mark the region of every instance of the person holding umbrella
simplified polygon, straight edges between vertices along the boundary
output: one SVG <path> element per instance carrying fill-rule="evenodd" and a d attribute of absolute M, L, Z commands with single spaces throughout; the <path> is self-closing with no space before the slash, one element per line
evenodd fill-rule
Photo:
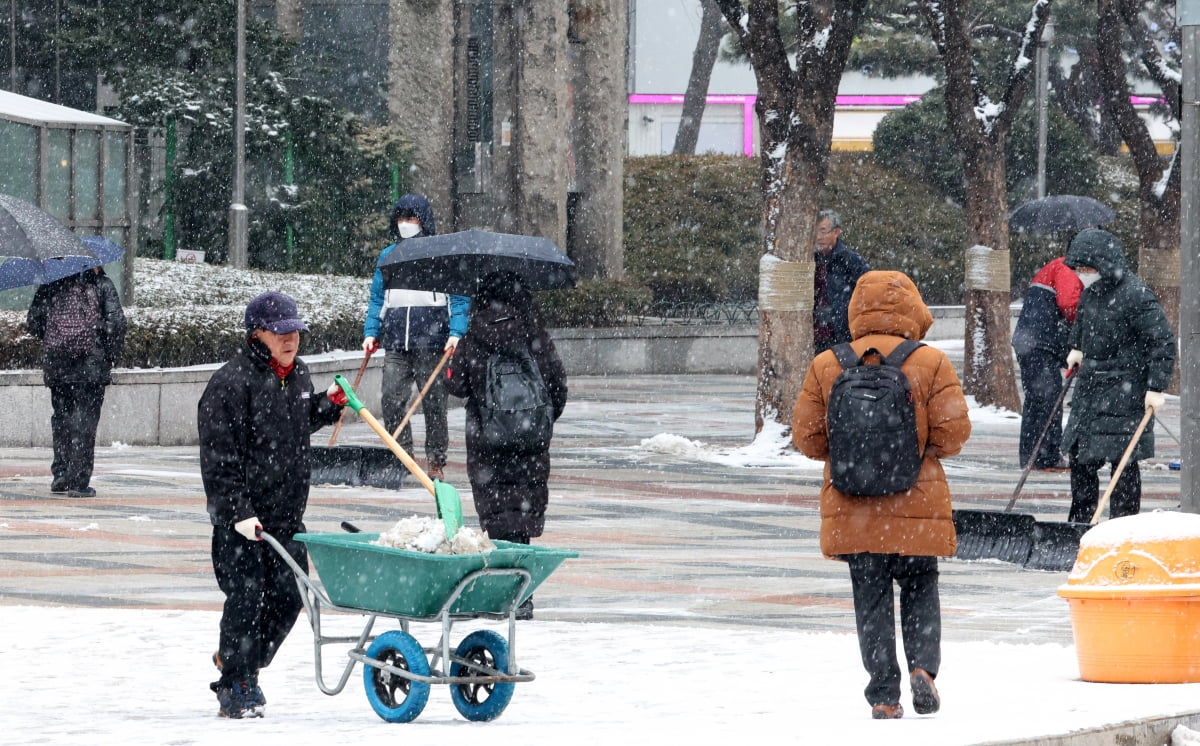
<path fill-rule="evenodd" d="M 126 329 L 126 322 L 116 288 L 99 265 L 38 286 L 27 315 L 26 327 L 29 333 L 42 341 L 43 382 L 50 390 L 52 411 L 51 422 L 53 450 L 51 492 L 79 498 L 96 496 L 90 481 L 94 467 L 95 440 L 106 388 L 112 382 L 111 371 L 123 352 Z"/>
<path fill-rule="evenodd" d="M 414 387 L 420 389 L 438 367 L 442 356 L 451 354 L 466 331 L 470 299 L 464 296 L 410 288 L 397 277 L 395 261 L 403 257 L 405 241 L 411 238 L 436 235 L 436 228 L 431 204 L 423 194 L 405 194 L 395 202 L 389 222 L 389 234 L 395 241 L 382 251 L 376 265 L 370 291 L 370 300 L 364 326 L 363 351 L 370 355 L 382 346 L 386 351 L 382 382 L 382 413 L 385 426 L 394 433 L 407 410 Z M 447 407 L 446 393 L 439 380 L 435 380 L 421 401 L 426 431 L 427 474 L 434 479 L 443 479 L 448 443 Z M 409 454 L 413 453 L 412 427 L 407 422 L 396 439 Z"/>
<path fill-rule="evenodd" d="M 1084 287 L 1070 336 L 1066 367 L 1080 366 L 1068 424 L 1063 437 L 1063 449 L 1070 455 L 1072 500 L 1069 521 L 1088 524 L 1098 506 L 1098 469 L 1107 461 L 1115 469 L 1134 436 L 1146 410 L 1156 411 L 1164 404 L 1163 392 L 1171 380 L 1176 352 L 1175 336 L 1155 294 L 1127 266 L 1119 238 L 1103 229 L 1087 229 L 1076 235 L 1069 247 L 1064 263 L 1077 273 Z M 1153 428 L 1145 426 L 1111 496 L 1110 517 L 1135 515 L 1140 511 L 1141 485 L 1137 461 L 1154 455 Z"/>
<path fill-rule="evenodd" d="M 466 440 L 468 475 L 480 524 L 490 538 L 525 544 L 542 533 L 549 499 L 548 480 L 550 470 L 549 433 L 532 445 L 517 445 L 517 438 L 487 432 L 485 421 L 489 382 L 493 380 L 492 367 L 505 359 L 523 359 L 540 386 L 550 425 L 561 416 L 567 401 L 566 372 L 527 287 L 515 272 L 494 272 L 484 277 L 472 308 L 470 324 L 446 371 L 446 386 L 452 394 L 466 399 Z M 516 610 L 518 619 L 532 619 L 533 605 L 531 596 Z"/>

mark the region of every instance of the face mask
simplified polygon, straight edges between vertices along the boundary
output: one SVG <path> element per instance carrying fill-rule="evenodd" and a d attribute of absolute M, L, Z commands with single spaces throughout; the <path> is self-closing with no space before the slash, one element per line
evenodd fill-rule
<path fill-rule="evenodd" d="M 1100 274 L 1097 272 L 1087 273 L 1075 272 L 1081 281 L 1085 289 L 1089 287 L 1100 278 Z"/>
<path fill-rule="evenodd" d="M 397 231 L 400 237 L 406 239 L 417 236 L 421 231 L 420 225 L 416 223 L 402 222 L 397 224 Z"/>

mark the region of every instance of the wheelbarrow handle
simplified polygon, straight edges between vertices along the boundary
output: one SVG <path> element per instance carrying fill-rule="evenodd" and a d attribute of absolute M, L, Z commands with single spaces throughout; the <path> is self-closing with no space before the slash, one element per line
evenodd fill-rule
<path fill-rule="evenodd" d="M 1145 412 L 1126 449 L 1117 467 L 1113 472 L 1107 488 L 1099 502 L 1090 522 L 1094 526 L 1098 521 L 1100 516 L 1108 504 L 1110 497 L 1142 434 L 1154 412 L 1153 408 L 1146 407 Z"/>

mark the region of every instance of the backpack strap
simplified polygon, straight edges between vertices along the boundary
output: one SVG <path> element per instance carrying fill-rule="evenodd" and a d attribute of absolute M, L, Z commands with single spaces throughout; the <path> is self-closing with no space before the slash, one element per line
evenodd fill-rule
<path fill-rule="evenodd" d="M 831 348 L 843 370 L 860 365 L 862 359 L 857 354 L 849 343 L 839 343 Z"/>
<path fill-rule="evenodd" d="M 899 368 L 908 357 L 918 348 L 924 346 L 924 343 L 909 339 L 906 339 L 901 343 L 887 356 L 883 359 L 883 363 L 895 367 Z"/>

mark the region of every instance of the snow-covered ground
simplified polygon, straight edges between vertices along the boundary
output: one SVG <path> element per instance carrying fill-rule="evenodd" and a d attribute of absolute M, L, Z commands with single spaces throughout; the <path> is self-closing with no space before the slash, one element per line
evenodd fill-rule
<path fill-rule="evenodd" d="M 947 644 L 939 682 L 944 709 L 931 717 L 909 713 L 900 721 L 871 721 L 866 702 L 853 694 L 866 684 L 853 635 L 793 631 L 535 621 L 518 625 L 519 664 L 538 675 L 534 682 L 517 684 L 512 702 L 500 718 L 490 723 L 468 723 L 453 707 L 447 686 L 434 687 L 423 714 L 412 724 L 387 724 L 375 715 L 364 694 L 359 667 L 341 695 L 323 696 L 314 682 L 312 634 L 303 618 L 261 681 L 269 703 L 264 720 L 229 721 L 216 716 L 216 700 L 206 687 L 216 674 L 208 659 L 219 619 L 215 612 L 0 607 L 6 640 L 0 654 L 6 692 L 0 703 L 0 744 L 155 744 L 228 746 L 231 742 L 301 746 L 381 742 L 530 744 L 715 744 L 767 742 L 960 746 L 1091 728 L 1100 724 L 1192 710 L 1200 703 L 1200 684 L 1142 686 L 1081 683 L 1072 647 L 1050 645 Z M 327 632 L 358 633 L 364 618 L 323 616 Z M 342 647 L 326 649 L 327 682 L 337 681 Z M 426 647 L 437 642 L 437 628 L 418 624 L 413 633 Z"/>

